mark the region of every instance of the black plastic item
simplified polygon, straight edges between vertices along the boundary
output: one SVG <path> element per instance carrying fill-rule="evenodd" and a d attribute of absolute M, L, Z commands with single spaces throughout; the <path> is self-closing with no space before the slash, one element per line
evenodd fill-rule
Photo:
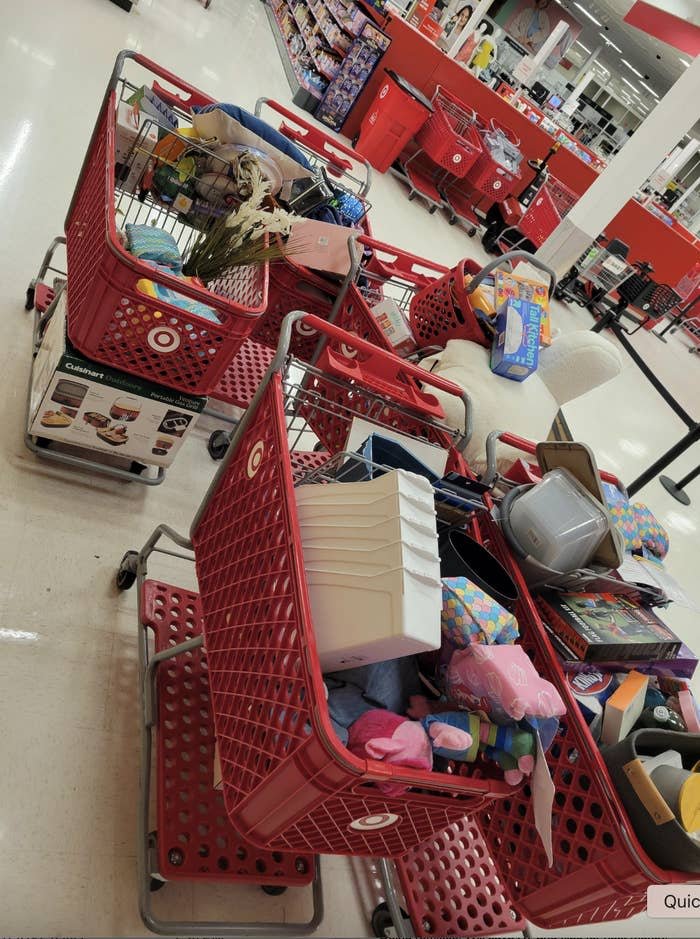
<path fill-rule="evenodd" d="M 404 78 L 391 69 L 386 69 L 385 72 L 402 90 L 412 97 L 423 106 L 431 113 L 435 110 L 430 100 L 426 98 L 423 94 Z"/>
<path fill-rule="evenodd" d="M 635 832 L 644 849 L 656 864 L 666 869 L 700 873 L 700 845 L 686 833 L 645 771 L 639 757 L 657 755 L 667 750 L 677 750 L 681 755 L 684 767 L 689 771 L 700 758 L 700 735 L 653 729 L 643 729 L 632 733 L 619 743 L 602 749 L 602 754 L 618 793 L 626 809 Z"/>
<path fill-rule="evenodd" d="M 475 540 L 459 529 L 450 529 L 439 540 L 441 577 L 455 577 L 466 576 L 495 600 L 507 609 L 512 611 L 519 597 L 519 592 L 513 580 L 495 556 Z"/>

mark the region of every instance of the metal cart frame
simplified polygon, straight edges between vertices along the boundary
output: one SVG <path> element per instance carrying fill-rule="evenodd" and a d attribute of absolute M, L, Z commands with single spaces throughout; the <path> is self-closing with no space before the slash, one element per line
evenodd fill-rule
<path fill-rule="evenodd" d="M 165 467 L 149 467 L 157 473 L 146 472 L 147 467 L 131 460 L 131 469 L 122 468 L 99 460 L 54 448 L 53 443 L 61 443 L 52 439 L 32 436 L 29 432 L 31 417 L 31 397 L 34 374 L 34 363 L 41 344 L 42 330 L 50 318 L 65 288 L 66 272 L 54 264 L 54 255 L 59 246 L 65 245 L 65 237 L 57 236 L 51 243 L 45 254 L 37 274 L 31 281 L 26 292 L 25 310 L 33 312 L 32 353 L 27 387 L 24 441 L 26 446 L 34 455 L 43 460 L 126 482 L 152 486 L 160 485 L 165 479 L 166 471 Z M 56 290 L 44 281 L 48 273 L 55 274 L 62 282 Z M 102 451 L 84 451 L 98 454 Z"/>

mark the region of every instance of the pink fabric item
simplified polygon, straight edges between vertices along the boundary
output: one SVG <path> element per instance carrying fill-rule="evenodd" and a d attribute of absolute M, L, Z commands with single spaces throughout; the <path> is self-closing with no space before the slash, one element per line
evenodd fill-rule
<path fill-rule="evenodd" d="M 432 746 L 425 730 L 419 722 L 409 720 L 384 709 L 374 709 L 363 714 L 349 727 L 347 748 L 356 756 L 378 760 L 391 764 L 428 771 L 432 769 L 433 759 Z M 379 785 L 380 790 L 388 795 L 399 795 L 407 790 L 404 784 L 387 782 Z"/>
<path fill-rule="evenodd" d="M 447 672 L 447 697 L 470 710 L 481 710 L 498 723 L 511 719 L 521 720 L 524 716 L 542 718 L 558 717 L 566 713 L 566 707 L 557 690 L 550 682 L 540 677 L 521 646 L 513 645 L 474 645 L 455 651 Z"/>
<path fill-rule="evenodd" d="M 467 750 L 471 745 L 473 741 L 472 736 L 468 733 L 444 723 L 435 722 L 430 725 L 429 734 L 435 748 L 439 748 L 453 750 Z"/>

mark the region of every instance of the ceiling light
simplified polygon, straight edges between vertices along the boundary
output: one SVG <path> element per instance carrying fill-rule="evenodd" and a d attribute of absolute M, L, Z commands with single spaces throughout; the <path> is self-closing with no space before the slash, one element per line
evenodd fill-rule
<path fill-rule="evenodd" d="M 597 19 L 582 5 L 577 2 L 574 2 L 574 6 L 575 6 L 588 18 L 597 25 L 600 26 L 603 24 Z"/>
<path fill-rule="evenodd" d="M 657 99 L 659 99 L 659 95 L 649 86 L 643 81 L 641 81 L 640 84 Z"/>
<path fill-rule="evenodd" d="M 640 72 L 625 59 L 623 57 L 620 61 L 624 64 L 639 77 L 643 79 L 643 73 Z"/>
<path fill-rule="evenodd" d="M 623 52 L 617 45 L 610 40 L 602 33 L 600 33 L 601 38 L 605 41 L 607 45 L 613 48 L 619 53 Z"/>
<path fill-rule="evenodd" d="M 623 76 L 621 76 L 621 80 L 631 88 L 638 94 L 639 94 L 639 90 L 630 82 Z"/>
<path fill-rule="evenodd" d="M 691 62 L 679 56 L 679 60 L 686 68 L 690 66 Z"/>
<path fill-rule="evenodd" d="M 589 49 L 578 40 L 577 39 L 574 43 L 574 44 L 580 46 L 586 53 L 591 54 L 591 50 Z"/>

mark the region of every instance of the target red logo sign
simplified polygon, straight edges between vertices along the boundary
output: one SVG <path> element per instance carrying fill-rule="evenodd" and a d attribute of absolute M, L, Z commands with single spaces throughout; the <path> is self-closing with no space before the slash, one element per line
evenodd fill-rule
<path fill-rule="evenodd" d="M 299 335 L 304 336 L 310 336 L 315 335 L 317 331 L 312 327 L 307 324 L 302 320 L 300 320 L 295 323 L 294 328 Z"/>
<path fill-rule="evenodd" d="M 383 99 L 387 94 L 389 90 L 389 85 L 385 84 L 381 90 L 379 95 L 380 99 Z"/>
<path fill-rule="evenodd" d="M 159 325 L 152 328 L 148 334 L 147 339 L 149 346 L 157 352 L 166 353 L 173 352 L 178 349 L 181 341 L 181 337 L 177 331 L 167 326 Z"/>
<path fill-rule="evenodd" d="M 353 820 L 350 824 L 350 829 L 361 832 L 370 832 L 379 830 L 396 825 L 401 820 L 400 816 L 394 813 L 385 812 L 366 816 Z"/>
<path fill-rule="evenodd" d="M 262 440 L 258 440 L 252 447 L 249 453 L 246 468 L 248 478 L 252 479 L 258 471 L 261 465 L 264 456 L 265 450 L 264 444 Z"/>
<path fill-rule="evenodd" d="M 452 159 L 453 163 L 458 164 L 462 161 L 462 155 L 458 153 L 454 154 Z"/>

